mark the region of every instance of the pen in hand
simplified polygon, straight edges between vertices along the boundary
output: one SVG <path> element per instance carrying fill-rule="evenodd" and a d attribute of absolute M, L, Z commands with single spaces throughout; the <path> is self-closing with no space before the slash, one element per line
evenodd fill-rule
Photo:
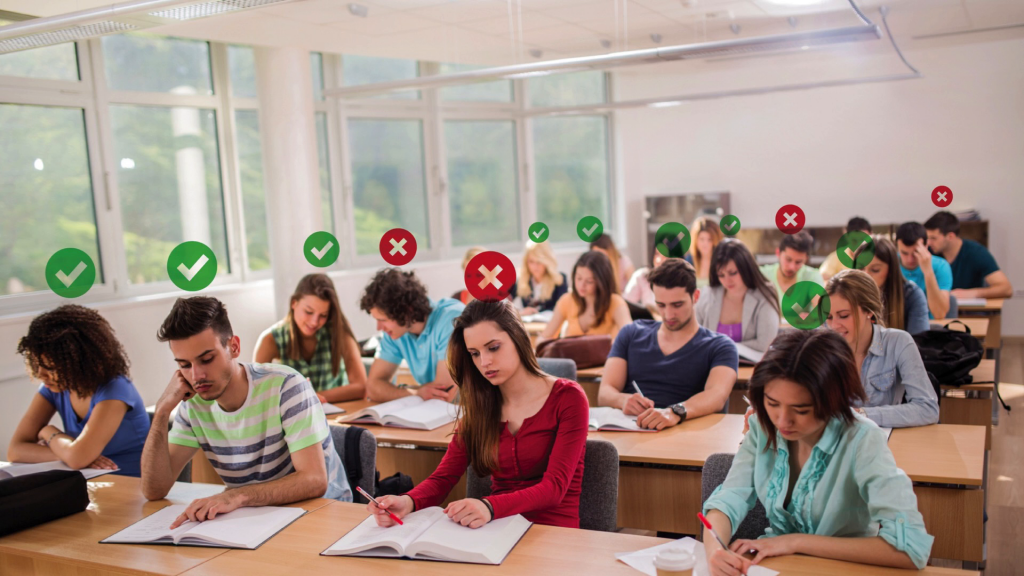
<path fill-rule="evenodd" d="M 356 490 L 362 495 L 379 508 L 385 511 L 389 515 L 391 519 L 398 523 L 400 525 L 404 525 L 404 523 L 399 517 L 388 510 L 384 508 L 380 507 L 379 502 L 372 496 L 359 486 L 356 486 Z"/>

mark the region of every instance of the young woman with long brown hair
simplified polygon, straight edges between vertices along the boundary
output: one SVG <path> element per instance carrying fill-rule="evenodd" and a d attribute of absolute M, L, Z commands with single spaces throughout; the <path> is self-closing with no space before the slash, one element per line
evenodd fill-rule
<path fill-rule="evenodd" d="M 685 259 L 693 265 L 697 274 L 697 288 L 700 289 L 708 286 L 712 275 L 711 263 L 714 250 L 723 239 L 723 235 L 717 222 L 706 216 L 700 216 L 695 219 L 690 229 L 691 238 L 692 240 L 689 251 Z"/>
<path fill-rule="evenodd" d="M 602 234 L 590 243 L 590 249 L 605 254 L 610 260 L 615 281 L 615 293 L 620 294 L 625 288 L 629 280 L 635 271 L 635 266 L 626 254 L 620 253 L 611 237 L 607 234 Z"/>
<path fill-rule="evenodd" d="M 614 291 L 615 282 L 614 275 L 609 259 L 601 251 L 593 250 L 582 254 L 574 266 L 572 274 L 573 282 L 572 291 L 562 296 L 557 302 L 551 319 L 535 343 L 538 347 L 543 341 L 564 336 L 569 337 L 587 335 L 609 335 L 613 341 L 622 327 L 632 322 L 628 306 L 625 300 Z M 568 325 L 562 334 L 563 322 Z"/>
<path fill-rule="evenodd" d="M 887 327 L 904 330 L 913 335 L 929 329 L 928 306 L 925 294 L 917 285 L 904 279 L 902 273 L 898 273 L 900 261 L 898 250 L 890 239 L 877 235 L 874 239 L 874 257 L 863 270 L 872 277 L 880 290 L 885 312 L 885 323 Z"/>
<path fill-rule="evenodd" d="M 333 282 L 325 274 L 308 274 L 300 280 L 291 297 L 287 317 L 268 329 L 260 336 L 254 355 L 254 362 L 283 364 L 295 369 L 306 377 L 324 402 L 340 402 L 363 398 L 366 394 L 367 377 L 358 344 L 341 309 Z"/>
<path fill-rule="evenodd" d="M 521 514 L 534 523 L 579 528 L 579 501 L 590 408 L 585 394 L 576 382 L 547 375 L 540 370 L 526 332 L 512 303 L 505 300 L 497 302 L 472 301 L 456 321 L 448 349 L 448 364 L 453 380 L 460 385 L 460 411 L 454 437 L 436 471 L 406 495 L 378 497 L 379 507 L 370 502 L 367 507 L 381 526 L 390 526 L 394 523 L 385 510 L 402 517 L 418 509 L 439 505 L 445 499 L 471 464 L 476 474 L 492 478 L 492 494 L 482 499 L 467 498 L 450 503 L 445 510 L 453 521 L 475 529 L 494 519 Z"/>

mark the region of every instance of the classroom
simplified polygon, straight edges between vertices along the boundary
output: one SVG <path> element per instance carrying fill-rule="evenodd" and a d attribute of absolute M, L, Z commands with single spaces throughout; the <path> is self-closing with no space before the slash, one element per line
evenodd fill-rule
<path fill-rule="evenodd" d="M 0 0 L 0 575 L 413 574 L 575 574 L 675 576 L 869 575 L 998 576 L 1020 573 L 1024 502 L 1024 262 L 1012 246 L 1024 245 L 1024 194 L 1014 191 L 1024 179 L 1024 3 L 1014 0 Z"/>

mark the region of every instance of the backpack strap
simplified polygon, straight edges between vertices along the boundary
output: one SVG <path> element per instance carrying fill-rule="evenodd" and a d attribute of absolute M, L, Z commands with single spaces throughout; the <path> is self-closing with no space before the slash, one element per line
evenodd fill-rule
<path fill-rule="evenodd" d="M 359 485 L 362 473 L 362 469 L 360 451 L 360 443 L 364 430 L 363 428 L 356 426 L 347 426 L 344 441 L 345 458 L 343 463 L 348 481 L 353 494 L 354 501 L 359 502 L 363 502 L 364 498 L 355 491 L 355 486 Z"/>

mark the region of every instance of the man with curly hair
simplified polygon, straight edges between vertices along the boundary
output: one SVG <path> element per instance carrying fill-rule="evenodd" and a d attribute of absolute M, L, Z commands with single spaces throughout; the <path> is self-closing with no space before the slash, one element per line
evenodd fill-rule
<path fill-rule="evenodd" d="M 76 305 L 64 305 L 36 317 L 31 323 L 27 334 L 19 342 L 18 353 L 24 356 L 30 375 L 42 382 L 11 439 L 7 457 L 14 462 L 35 463 L 59 460 L 73 469 L 91 468 L 116 469 L 119 474 L 139 477 L 141 455 L 150 424 L 142 398 L 129 378 L 129 362 L 125 352 L 108 322 L 95 310 Z M 56 412 L 61 416 L 63 430 L 48 424 Z"/>
<path fill-rule="evenodd" d="M 377 272 L 366 288 L 360 302 L 361 309 L 371 315 L 377 322 L 377 329 L 383 332 L 368 378 L 367 392 L 371 400 L 383 402 L 402 398 L 414 394 L 426 399 L 439 399 L 450 401 L 455 398 L 457 389 L 447 367 L 446 356 L 454 320 L 461 315 L 464 305 L 457 300 L 448 298 L 432 301 L 428 298 L 426 289 L 413 272 L 403 272 L 396 268 L 386 268 Z M 396 371 L 404 359 L 419 387 L 414 390 L 399 388 L 392 384 Z"/>

